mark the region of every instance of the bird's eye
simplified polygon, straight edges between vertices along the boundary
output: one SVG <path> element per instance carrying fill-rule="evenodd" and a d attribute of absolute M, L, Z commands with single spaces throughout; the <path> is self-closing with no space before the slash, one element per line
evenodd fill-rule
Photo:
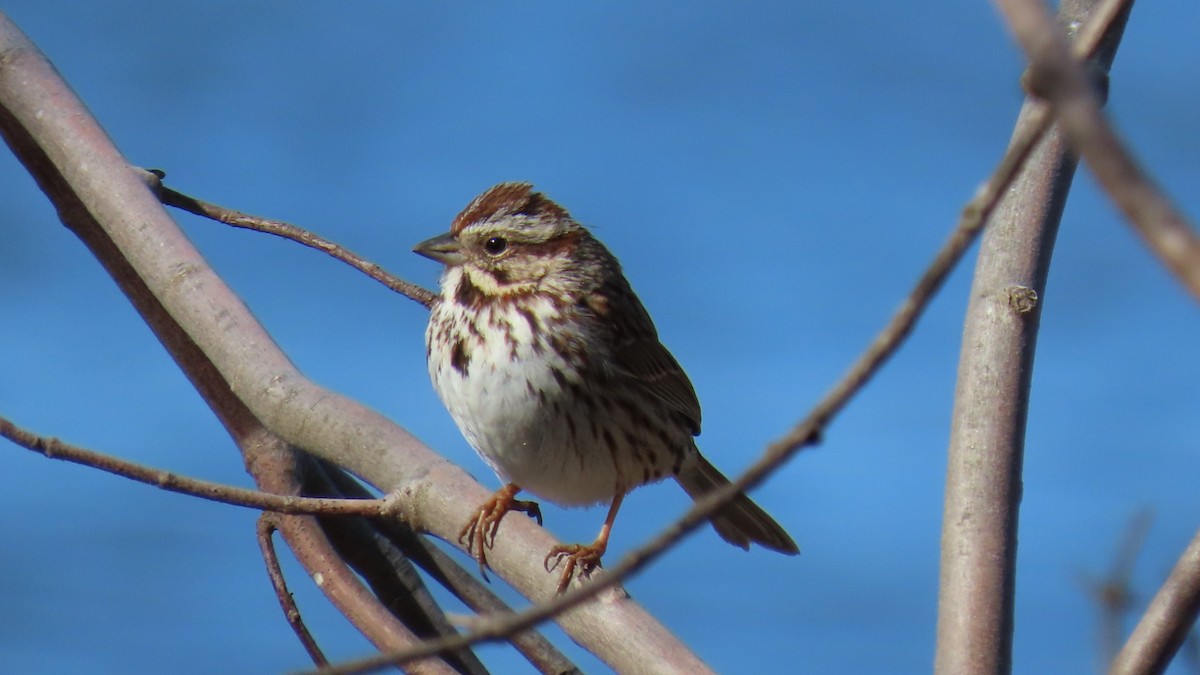
<path fill-rule="evenodd" d="M 485 251 L 490 255 L 495 256 L 499 255 L 507 249 L 508 243 L 506 239 L 502 237 L 491 237 L 485 242 L 484 247 Z"/>

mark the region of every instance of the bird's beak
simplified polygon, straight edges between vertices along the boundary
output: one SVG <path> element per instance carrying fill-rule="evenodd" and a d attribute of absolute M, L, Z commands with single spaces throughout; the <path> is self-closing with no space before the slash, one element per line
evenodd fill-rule
<path fill-rule="evenodd" d="M 462 251 L 462 246 L 451 233 L 446 233 L 418 243 L 413 249 L 415 253 L 449 266 L 462 264 L 465 260 Z"/>

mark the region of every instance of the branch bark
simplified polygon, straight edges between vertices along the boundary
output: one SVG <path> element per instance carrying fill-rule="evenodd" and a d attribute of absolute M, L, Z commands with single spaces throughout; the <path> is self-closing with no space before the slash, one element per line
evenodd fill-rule
<path fill-rule="evenodd" d="M 1055 131 L 1041 141 L 1007 197 L 999 206 L 983 238 L 966 319 L 952 422 L 943 524 L 936 673 L 1004 673 L 1010 670 L 1017 509 L 1020 501 L 1020 470 L 1028 387 L 1045 274 L 1057 222 L 1075 163 L 1065 157 L 1065 145 Z M 1031 192 L 1041 192 L 1044 198 L 1054 183 L 1056 204 L 1030 198 Z M 1017 211 L 1036 204 L 1026 218 L 1016 219 Z M 1030 110 L 1026 108 L 1017 126 L 1027 123 Z"/>
<path fill-rule="evenodd" d="M 356 536 L 361 528 L 351 531 L 346 546 L 373 551 L 378 555 L 389 558 L 400 555 L 419 566 L 432 578 L 485 620 L 488 615 L 512 614 L 512 609 L 488 589 L 487 585 L 458 565 L 437 546 L 397 520 L 371 520 L 373 526 L 365 536 Z M 508 640 L 539 672 L 551 675 L 571 675 L 580 672 L 578 668 L 536 630 L 512 633 Z M 334 492 L 348 498 L 366 498 L 370 496 L 360 484 L 342 470 L 322 462 L 325 475 L 329 482 L 320 490 L 325 493 Z M 359 567 L 360 571 L 374 587 L 383 585 L 380 579 L 370 580 L 370 572 Z M 376 590 L 377 595 L 387 603 L 388 591 Z M 437 630 L 440 635 L 450 635 L 450 630 Z M 335 537 L 330 527 L 325 527 L 331 538 Z M 336 524 L 335 519 L 322 519 L 330 521 L 331 526 Z"/>
<path fill-rule="evenodd" d="M 419 642 L 420 638 L 410 626 L 413 621 L 403 621 L 381 604 L 350 567 L 327 535 L 316 516 L 280 515 L 274 521 L 275 528 L 283 535 L 296 557 L 333 605 L 381 651 L 409 647 Z M 252 454 L 254 465 L 250 469 L 262 489 L 279 494 L 301 494 L 305 457 L 276 438 L 264 434 L 262 442 L 256 444 Z M 424 659 L 410 664 L 411 671 L 443 675 L 474 672 L 471 668 L 461 668 L 463 661 L 456 654 L 446 654 L 442 658 Z"/>
<path fill-rule="evenodd" d="M 263 513 L 258 520 L 256 531 L 262 556 L 271 582 L 286 619 L 315 665 L 321 667 L 328 665 L 328 660 L 305 624 L 288 588 L 275 550 L 273 537 L 278 528 L 277 515 L 273 513 Z"/>
<path fill-rule="evenodd" d="M 996 211 L 983 237 L 966 315 L 950 437 L 943 525 L 935 672 L 943 675 L 1009 673 L 1011 664 L 1017 533 L 1025 424 L 1037 333 L 1052 249 L 1076 164 L 1060 131 L 1055 126 L 1044 135 Z M 1092 0 L 1067 0 L 1063 4 L 1060 22 L 1077 26 L 1085 22 L 1097 3 Z M 1124 26 L 1123 19 L 1109 29 L 1099 63 L 1107 70 Z M 1022 110 L 1014 137 L 1020 137 L 1022 127 L 1043 115 L 1041 102 L 1029 101 Z"/>

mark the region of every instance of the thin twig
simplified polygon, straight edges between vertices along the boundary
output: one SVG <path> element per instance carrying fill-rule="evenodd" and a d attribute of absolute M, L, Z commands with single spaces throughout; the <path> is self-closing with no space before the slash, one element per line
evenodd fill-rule
<path fill-rule="evenodd" d="M 382 499 L 347 499 L 313 498 L 274 494 L 196 479 L 82 448 L 56 439 L 40 436 L 19 427 L 6 418 L 0 417 L 0 435 L 18 445 L 52 459 L 62 460 L 87 466 L 166 490 L 231 505 L 289 514 L 383 516 L 395 514 L 397 498 L 393 495 Z"/>
<path fill-rule="evenodd" d="M 1093 88 L 1086 70 L 1072 55 L 1065 39 L 1040 0 L 996 0 L 1030 62 L 1031 87 L 1048 101 L 1074 149 L 1080 154 L 1110 197 L 1150 248 L 1196 299 L 1200 300 L 1200 239 L 1194 227 L 1157 186 L 1112 128 L 1102 110 L 1100 98 Z"/>
<path fill-rule="evenodd" d="M 256 530 L 260 548 L 269 577 L 287 621 L 317 667 L 328 666 L 328 661 L 303 621 L 300 611 L 287 587 L 273 543 L 273 534 L 277 529 L 276 515 L 265 513 L 258 519 Z"/>
<path fill-rule="evenodd" d="M 351 266 L 395 291 L 429 308 L 436 297 L 434 293 L 422 287 L 404 280 L 386 271 L 379 265 L 369 261 L 340 245 L 323 238 L 309 231 L 285 222 L 256 216 L 206 202 L 183 194 L 165 186 L 159 181 L 157 186 L 152 185 L 164 204 L 235 227 L 263 232 L 291 240 L 329 255 Z M 151 169 L 150 174 L 160 179 L 165 175 L 160 171 Z"/>

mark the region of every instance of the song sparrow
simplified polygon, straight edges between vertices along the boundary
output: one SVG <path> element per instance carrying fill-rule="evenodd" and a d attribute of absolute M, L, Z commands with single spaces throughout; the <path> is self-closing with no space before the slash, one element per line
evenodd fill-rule
<path fill-rule="evenodd" d="M 628 490 L 671 476 L 694 500 L 729 481 L 700 454 L 692 438 L 700 432 L 700 407 L 692 385 L 672 355 L 659 341 L 653 322 L 628 283 L 616 258 L 564 209 L 524 183 L 497 184 L 473 200 L 453 221 L 449 232 L 418 244 L 413 251 L 446 265 L 426 333 L 428 367 L 434 387 L 470 444 L 506 483 L 460 531 L 460 539 L 483 567 L 501 519 L 508 510 L 521 510 L 542 521 L 537 504 L 514 499 L 521 489 L 561 505 L 611 504 L 602 528 L 592 545 L 556 546 L 545 558 L 547 572 L 565 560 L 558 591 L 566 588 L 576 568 L 587 573 L 600 562 L 619 506 Z M 796 554 L 798 547 L 780 525 L 743 494 L 711 519 L 723 539 L 746 550 L 752 542 L 782 553 Z"/>

